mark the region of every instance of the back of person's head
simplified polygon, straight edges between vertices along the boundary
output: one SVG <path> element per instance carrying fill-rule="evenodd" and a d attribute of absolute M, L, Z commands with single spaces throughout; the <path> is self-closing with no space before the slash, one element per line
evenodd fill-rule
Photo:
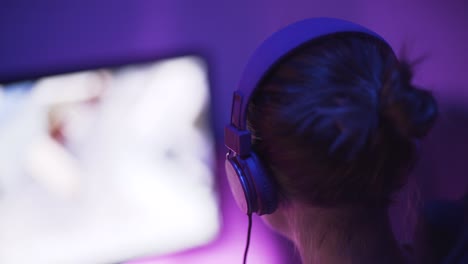
<path fill-rule="evenodd" d="M 331 206 L 354 205 L 377 207 L 388 205 L 393 192 L 405 184 L 407 175 L 417 156 L 417 140 L 425 136 L 433 125 L 437 114 L 436 102 L 430 93 L 413 85 L 410 63 L 399 61 L 389 47 L 380 40 L 367 34 L 347 32 L 329 35 L 312 41 L 295 50 L 279 62 L 262 80 L 252 96 L 248 107 L 247 122 L 253 137 L 253 149 L 277 185 L 283 201 L 294 200 L 322 207 Z"/>

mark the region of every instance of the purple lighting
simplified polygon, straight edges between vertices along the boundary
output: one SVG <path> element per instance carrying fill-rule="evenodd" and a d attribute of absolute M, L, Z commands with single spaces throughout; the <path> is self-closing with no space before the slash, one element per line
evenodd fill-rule
<path fill-rule="evenodd" d="M 151 60 L 155 58 L 168 58 L 185 53 L 195 53 L 206 59 L 209 78 L 210 129 L 217 152 L 217 170 L 213 177 L 213 184 L 216 188 L 214 206 L 220 210 L 218 233 L 205 245 L 164 256 L 157 256 L 158 252 L 146 250 L 145 255 L 135 254 L 125 259 L 118 257 L 119 262 L 126 260 L 128 264 L 241 264 L 246 240 L 248 219 L 237 207 L 228 187 L 224 172 L 224 160 L 223 129 L 229 120 L 231 97 L 251 52 L 269 35 L 286 25 L 305 18 L 326 16 L 349 20 L 368 27 L 383 36 L 398 53 L 405 44 L 410 59 L 428 54 L 428 58 L 416 67 L 415 83 L 432 91 L 440 103 L 441 115 L 440 119 L 422 147 L 422 154 L 413 176 L 421 192 L 421 200 L 425 202 L 435 198 L 456 199 L 466 192 L 468 165 L 466 155 L 468 148 L 468 89 L 467 67 L 468 55 L 468 0 L 438 1 L 385 0 L 332 0 L 324 1 L 242 0 L 230 1 L 208 0 L 194 1 L 164 0 L 154 1 L 140 0 L 24 1 L 3 1 L 0 10 L 0 84 L 92 68 L 96 65 L 110 66 L 122 63 Z M 265 226 L 259 217 L 254 216 L 248 264 L 300 264 L 298 255 L 284 239 L 280 238 Z M 401 238 L 402 229 L 406 224 L 404 216 L 407 207 L 400 199 L 392 215 L 397 238 Z M 167 216 L 170 223 L 190 221 L 187 212 L 179 210 L 179 216 Z M 70 230 L 64 230 L 68 242 L 54 244 L 74 249 L 84 244 L 70 244 Z M 139 225 L 141 233 L 168 245 L 166 238 L 151 236 L 148 229 Z M 176 234 L 167 230 L 170 235 L 180 239 L 194 230 L 186 227 Z M 134 212 L 127 212 L 115 217 L 121 219 L 135 217 Z M 7 148 L 3 148 L 7 158 L 17 157 Z M 38 212 L 50 219 L 43 207 L 35 206 Z M 165 229 L 156 223 L 145 218 L 151 227 Z M 66 95 L 70 94 L 70 87 L 57 87 Z M 0 198 L 4 199 L 4 184 L 0 181 Z M 127 248 L 139 246 L 126 239 Z M 121 252 L 107 251 L 105 253 L 116 257 Z M 6 159 L 0 159 L 0 164 L 13 164 Z M 155 194 L 154 190 L 146 186 L 149 194 Z M 119 232 L 110 232 L 112 240 Z M 20 237 L 18 233 L 11 232 L 13 238 Z M 23 247 L 18 247 L 19 254 L 23 255 Z M 52 233 L 39 229 L 52 238 Z M 195 207 L 188 206 L 191 211 L 198 212 Z M 50 264 L 36 260 L 34 264 Z M 62 252 L 54 247 L 54 254 Z M 13 257 L 13 264 L 21 263 Z M 44 244 L 44 240 L 38 239 L 38 244 Z M 136 91 L 142 86 L 134 85 Z M 10 114 L 1 117 L 15 117 Z M 14 230 L 7 225 L 6 230 Z M 74 219 L 68 212 L 67 217 Z M 155 244 L 145 243 L 150 247 Z M 25 226 L 19 225 L 21 231 Z M 0 258 L 2 264 L 7 262 Z"/>

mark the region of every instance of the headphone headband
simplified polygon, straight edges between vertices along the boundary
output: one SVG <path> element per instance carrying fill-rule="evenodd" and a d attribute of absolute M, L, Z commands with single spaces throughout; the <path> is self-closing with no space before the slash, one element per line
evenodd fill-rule
<path fill-rule="evenodd" d="M 253 92 L 261 80 L 276 63 L 292 51 L 302 45 L 308 42 L 321 37 L 337 33 L 351 32 L 364 33 L 375 37 L 386 43 L 384 39 L 374 32 L 360 25 L 344 20 L 332 18 L 313 18 L 300 21 L 290 25 L 280 30 L 267 39 L 258 47 L 249 60 L 245 68 L 237 90 L 234 93 L 232 104 L 230 125 L 226 127 L 225 134 L 225 143 L 228 148 L 241 156 L 246 155 L 250 152 L 250 134 L 246 129 L 246 119 L 247 107 L 250 98 Z"/>

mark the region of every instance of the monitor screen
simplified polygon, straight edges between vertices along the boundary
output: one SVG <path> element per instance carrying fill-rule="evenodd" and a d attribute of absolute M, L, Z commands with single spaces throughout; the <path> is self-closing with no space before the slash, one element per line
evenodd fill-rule
<path fill-rule="evenodd" d="M 214 142 L 211 134 L 208 73 L 204 60 L 196 56 L 181 56 L 148 63 L 105 68 L 41 78 L 36 80 L 0 85 L 0 245 L 0 264 L 34 263 L 115 263 L 146 255 L 160 255 L 179 251 L 208 243 L 216 237 L 220 224 L 218 202 L 214 187 Z"/>

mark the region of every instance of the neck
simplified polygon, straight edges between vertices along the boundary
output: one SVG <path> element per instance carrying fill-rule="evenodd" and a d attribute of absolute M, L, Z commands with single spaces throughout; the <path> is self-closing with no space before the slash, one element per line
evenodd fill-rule
<path fill-rule="evenodd" d="M 343 264 L 352 263 L 371 264 L 369 263 L 391 264 L 397 264 L 404 263 L 398 244 L 394 238 L 386 209 L 367 209 L 348 208 L 332 209 L 315 209 L 296 210 L 295 223 L 291 223 L 289 233 L 290 237 L 295 243 L 303 259 L 303 264 L 333 264 L 338 263 Z"/>

